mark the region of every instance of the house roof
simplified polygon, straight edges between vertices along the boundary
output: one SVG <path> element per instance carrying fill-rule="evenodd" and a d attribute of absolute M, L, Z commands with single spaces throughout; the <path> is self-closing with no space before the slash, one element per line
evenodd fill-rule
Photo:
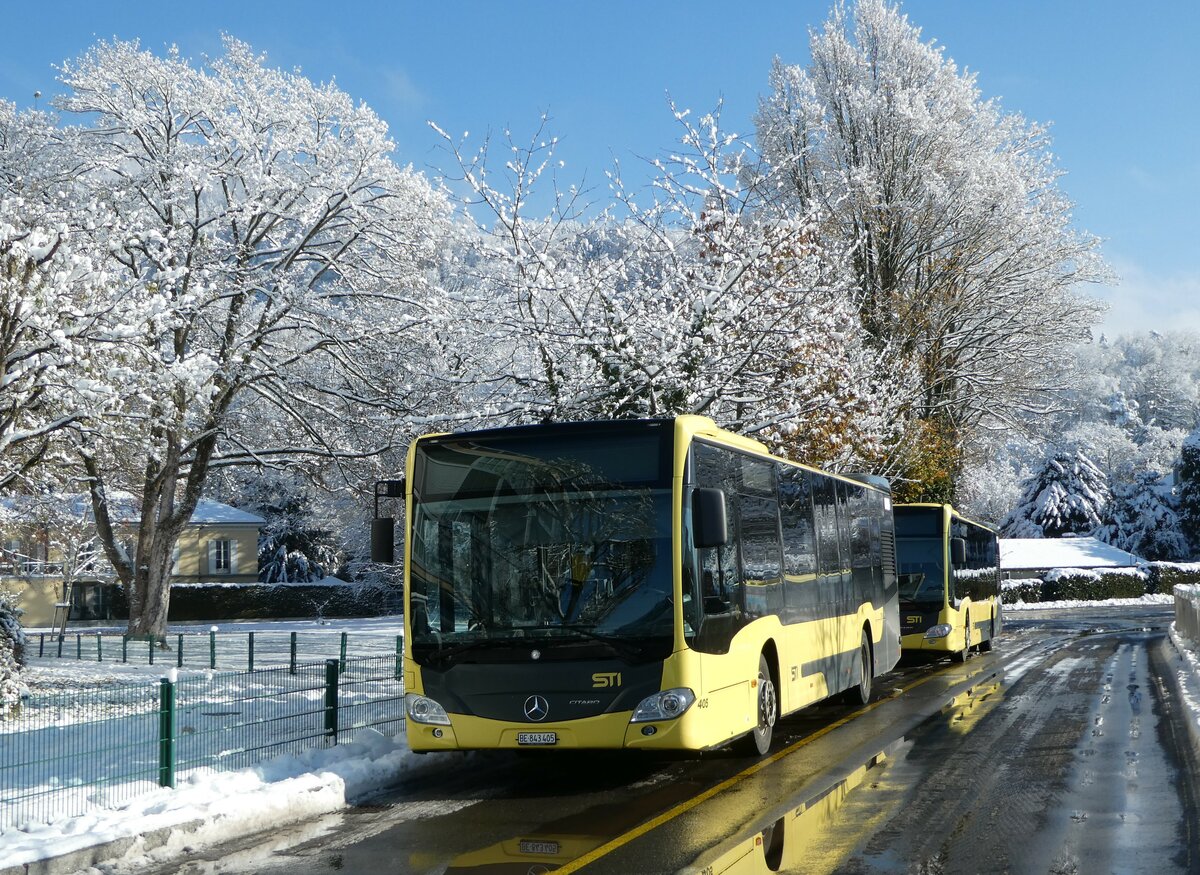
<path fill-rule="evenodd" d="M 1055 539 L 1000 539 L 1000 565 L 1003 570 L 1027 570 L 1034 569 L 1128 567 L 1142 564 L 1146 561 L 1138 556 L 1090 537 Z"/>
<path fill-rule="evenodd" d="M 12 520 L 25 520 L 32 514 L 37 502 L 54 502 L 62 512 L 82 518 L 86 515 L 90 518 L 90 501 L 85 494 L 59 494 L 43 500 L 22 496 L 0 498 L 0 517 Z M 192 525 L 249 525 L 260 526 L 265 523 L 264 518 L 215 500 L 201 498 L 189 520 Z M 114 523 L 133 524 L 140 520 L 140 511 L 136 498 L 131 493 L 120 491 L 109 491 L 110 514 Z"/>

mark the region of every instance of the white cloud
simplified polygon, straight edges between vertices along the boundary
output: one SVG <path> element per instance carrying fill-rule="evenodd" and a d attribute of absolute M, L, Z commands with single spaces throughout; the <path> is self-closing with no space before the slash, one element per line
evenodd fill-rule
<path fill-rule="evenodd" d="M 1084 291 L 1110 304 L 1110 308 L 1098 330 L 1111 337 L 1127 333 L 1154 330 L 1161 331 L 1187 329 L 1200 330 L 1200 271 L 1185 271 L 1168 274 L 1160 274 L 1143 268 L 1135 263 L 1113 258 L 1110 263 L 1120 280 L 1118 285 L 1093 287 Z"/>

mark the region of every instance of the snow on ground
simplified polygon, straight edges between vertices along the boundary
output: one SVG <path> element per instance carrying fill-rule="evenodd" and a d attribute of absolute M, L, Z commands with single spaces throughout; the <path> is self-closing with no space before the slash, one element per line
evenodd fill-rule
<path fill-rule="evenodd" d="M 290 683 L 288 670 L 249 675 L 209 670 L 206 664 L 174 669 L 174 654 L 167 653 L 148 666 L 146 650 L 130 648 L 130 663 L 120 663 L 120 647 L 105 643 L 104 660 L 76 659 L 73 636 L 63 657 L 37 655 L 37 630 L 30 630 L 31 658 L 22 678 L 31 692 L 23 716 L 32 728 L 6 727 L 24 732 L 18 750 L 42 765 L 8 778 L 25 781 L 36 791 L 58 750 L 87 751 L 89 742 L 74 737 L 94 731 L 86 713 L 66 707 L 75 693 L 124 699 L 158 689 L 161 676 L 178 673 L 177 719 L 182 727 L 177 743 L 180 766 L 177 790 L 157 788 L 153 761 L 141 770 L 133 760 L 156 747 L 136 744 L 143 723 L 157 724 L 157 711 L 124 705 L 116 718 L 129 745 L 70 760 L 86 803 L 78 816 L 33 817 L 0 833 L 0 870 L 159 830 L 170 836 L 154 851 L 140 838 L 124 853 L 167 856 L 185 846 L 207 845 L 332 811 L 394 782 L 418 759 L 407 750 L 393 698 L 398 685 L 391 669 L 402 624 L 398 616 L 365 620 L 219 622 L 221 655 L 245 668 L 246 632 L 255 631 L 256 666 L 287 665 L 291 632 L 301 634 L 300 663 L 337 655 L 343 631 L 347 633 L 349 666 L 341 700 L 351 720 L 382 723 L 401 734 L 393 738 L 375 729 L 347 729 L 348 739 L 334 747 L 297 750 L 237 771 L 218 771 L 203 764 L 225 758 L 221 733 L 212 730 L 230 710 L 207 708 L 212 695 L 244 696 L 242 686 L 259 692 L 239 703 L 235 720 L 283 728 L 295 724 L 262 719 L 282 708 L 299 708 L 302 722 L 322 718 L 285 689 Z M 209 624 L 172 625 L 171 634 L 203 632 L 207 644 Z M 386 659 L 380 681 L 374 681 L 374 662 L 354 659 L 372 655 Z M 85 644 L 99 632 L 120 633 L 120 629 L 87 628 Z M 264 684 L 280 685 L 279 695 L 263 695 Z M 67 795 L 75 781 L 67 774 L 60 779 Z M 16 803 L 38 812 L 38 800 Z M 378 685 L 378 705 L 369 704 Z M 312 698 L 303 688 L 299 697 Z"/>
<path fill-rule="evenodd" d="M 0 835 L 0 858 L 5 866 L 16 866 L 58 856 L 125 837 L 140 836 L 158 829 L 183 827 L 160 847 L 149 850 L 136 842 L 119 860 L 121 867 L 165 860 L 181 853 L 184 847 L 200 848 L 330 812 L 395 782 L 419 760 L 406 747 L 402 737 L 390 738 L 373 731 L 354 743 L 279 757 L 264 764 L 234 772 L 194 771 L 175 790 L 157 789 L 136 798 L 117 808 L 60 820 Z"/>

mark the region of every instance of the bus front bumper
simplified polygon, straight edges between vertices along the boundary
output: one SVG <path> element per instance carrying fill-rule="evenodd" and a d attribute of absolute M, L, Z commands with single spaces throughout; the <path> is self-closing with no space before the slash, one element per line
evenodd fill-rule
<path fill-rule="evenodd" d="M 689 712 L 676 719 L 641 723 L 630 723 L 632 712 L 626 711 L 555 723 L 513 723 L 453 713 L 449 715 L 451 725 L 429 725 L 407 720 L 407 737 L 410 749 L 420 752 L 495 749 L 632 749 L 665 750 L 699 749 L 710 743 L 698 736 Z M 549 734 L 553 734 L 553 743 L 548 742 Z"/>

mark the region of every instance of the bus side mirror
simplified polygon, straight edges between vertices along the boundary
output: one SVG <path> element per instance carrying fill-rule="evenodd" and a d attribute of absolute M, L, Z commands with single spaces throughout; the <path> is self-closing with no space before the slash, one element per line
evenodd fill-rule
<path fill-rule="evenodd" d="M 372 563 L 389 564 L 394 564 L 395 560 L 394 553 L 394 519 L 390 517 L 373 518 L 371 528 L 371 559 Z"/>
<path fill-rule="evenodd" d="M 395 564 L 394 549 L 394 518 L 380 516 L 379 507 L 381 498 L 403 498 L 405 494 L 405 481 L 401 479 L 379 480 L 374 484 L 374 515 L 371 528 L 371 561 L 380 564 Z"/>
<path fill-rule="evenodd" d="M 952 565 L 961 566 L 966 565 L 966 541 L 962 538 L 952 538 L 950 542 L 951 560 Z"/>
<path fill-rule="evenodd" d="M 713 488 L 695 488 L 692 492 L 692 522 L 694 546 L 699 549 L 704 549 L 723 546 L 729 542 L 725 496 L 722 490 Z"/>

